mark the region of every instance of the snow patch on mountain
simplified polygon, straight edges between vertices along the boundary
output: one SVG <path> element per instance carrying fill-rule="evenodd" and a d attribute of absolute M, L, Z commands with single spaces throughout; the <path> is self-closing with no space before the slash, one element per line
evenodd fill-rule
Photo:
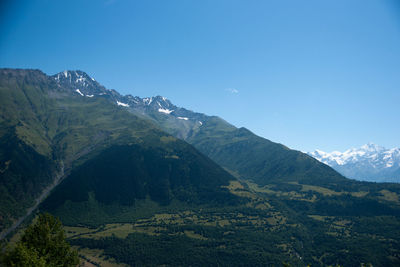
<path fill-rule="evenodd" d="M 78 76 L 78 77 L 75 82 L 79 83 L 80 81 L 81 83 L 86 81 L 86 78 L 82 77 L 83 76 Z"/>
<path fill-rule="evenodd" d="M 129 106 L 129 104 L 124 103 L 117 101 L 116 102 L 118 106 L 130 107 Z"/>
<path fill-rule="evenodd" d="M 78 89 L 74 90 L 82 96 L 84 96 L 84 94 Z"/>
<path fill-rule="evenodd" d="M 153 97 L 148 98 L 148 97 L 144 98 L 143 97 L 143 101 L 146 105 L 150 105 L 152 103 L 153 99 Z"/>
<path fill-rule="evenodd" d="M 157 110 L 161 113 L 169 114 L 173 112 L 174 110 L 165 109 L 161 108 L 160 108 Z"/>

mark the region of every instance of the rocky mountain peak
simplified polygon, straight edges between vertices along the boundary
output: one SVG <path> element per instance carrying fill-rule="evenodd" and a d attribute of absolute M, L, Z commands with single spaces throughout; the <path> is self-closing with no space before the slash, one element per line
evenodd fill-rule
<path fill-rule="evenodd" d="M 105 94 L 108 91 L 102 86 L 93 78 L 86 73 L 82 71 L 78 70 L 64 70 L 64 71 L 56 74 L 52 76 L 57 83 L 61 86 L 68 88 L 72 91 L 83 96 L 91 97 L 97 95 Z"/>

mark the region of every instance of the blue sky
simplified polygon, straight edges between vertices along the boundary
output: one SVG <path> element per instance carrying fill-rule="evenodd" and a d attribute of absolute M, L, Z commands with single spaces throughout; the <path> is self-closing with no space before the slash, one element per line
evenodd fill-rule
<path fill-rule="evenodd" d="M 254 0 L 162 0 L 124 1 L 120 0 L 92 1 L 87 0 L 69 1 L 54 0 L 16 1 L 0 3 L 0 67 L 27 68 L 38 68 L 51 75 L 66 69 L 85 71 L 108 88 L 113 88 L 124 94 L 143 96 L 163 95 L 177 105 L 211 115 L 217 115 L 239 127 L 245 127 L 266 138 L 303 151 L 311 151 L 317 148 L 327 151 L 342 150 L 371 142 L 388 147 L 400 146 L 400 5 L 398 0 L 328 0 L 324 1 Z"/>

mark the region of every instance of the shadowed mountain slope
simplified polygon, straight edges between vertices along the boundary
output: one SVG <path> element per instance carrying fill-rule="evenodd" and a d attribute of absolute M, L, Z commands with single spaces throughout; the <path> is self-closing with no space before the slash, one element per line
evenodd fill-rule
<path fill-rule="evenodd" d="M 169 135 L 156 127 L 149 121 L 138 117 L 119 106 L 109 103 L 107 96 L 92 98 L 69 94 L 69 88 L 59 84 L 52 78 L 37 70 L 23 70 L 1 69 L 0 74 L 0 122 L 1 128 L 0 145 L 0 186 L 1 228 L 7 226 L 33 204 L 47 186 L 63 173 L 64 183 L 53 194 L 57 194 L 57 200 L 50 204 L 54 210 L 57 204 L 62 205 L 66 200 L 73 201 L 87 200 L 91 191 L 96 201 L 126 205 L 132 204 L 136 198 L 149 198 L 164 205 L 173 199 L 191 202 L 202 202 L 211 200 L 220 201 L 225 200 L 229 201 L 236 198 L 221 187 L 229 184 L 234 178 L 216 164 L 188 144 Z"/>
<path fill-rule="evenodd" d="M 256 135 L 244 128 L 237 128 L 217 116 L 209 116 L 191 111 L 174 105 L 167 99 L 161 96 L 141 98 L 129 95 L 125 96 L 120 95 L 114 90 L 107 90 L 84 72 L 78 71 L 66 71 L 52 76 L 59 85 L 69 85 L 71 94 L 82 97 L 107 97 L 111 102 L 124 108 L 139 116 L 143 116 L 151 120 L 165 131 L 191 144 L 206 155 L 222 166 L 227 168 L 241 177 L 254 181 L 261 185 L 280 182 L 297 182 L 318 185 L 329 185 L 333 186 L 338 183 L 345 183 L 349 181 L 328 166 L 301 152 L 289 149 L 283 145 L 272 142 Z"/>

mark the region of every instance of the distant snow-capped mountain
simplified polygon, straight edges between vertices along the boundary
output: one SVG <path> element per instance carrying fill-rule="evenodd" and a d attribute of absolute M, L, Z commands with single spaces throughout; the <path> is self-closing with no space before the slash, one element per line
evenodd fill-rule
<path fill-rule="evenodd" d="M 359 180 L 379 182 L 400 182 L 400 148 L 387 149 L 383 147 L 370 143 L 357 148 L 353 148 L 343 152 L 335 151 L 330 153 L 319 150 L 316 150 L 307 154 L 330 166 L 346 177 Z"/>

